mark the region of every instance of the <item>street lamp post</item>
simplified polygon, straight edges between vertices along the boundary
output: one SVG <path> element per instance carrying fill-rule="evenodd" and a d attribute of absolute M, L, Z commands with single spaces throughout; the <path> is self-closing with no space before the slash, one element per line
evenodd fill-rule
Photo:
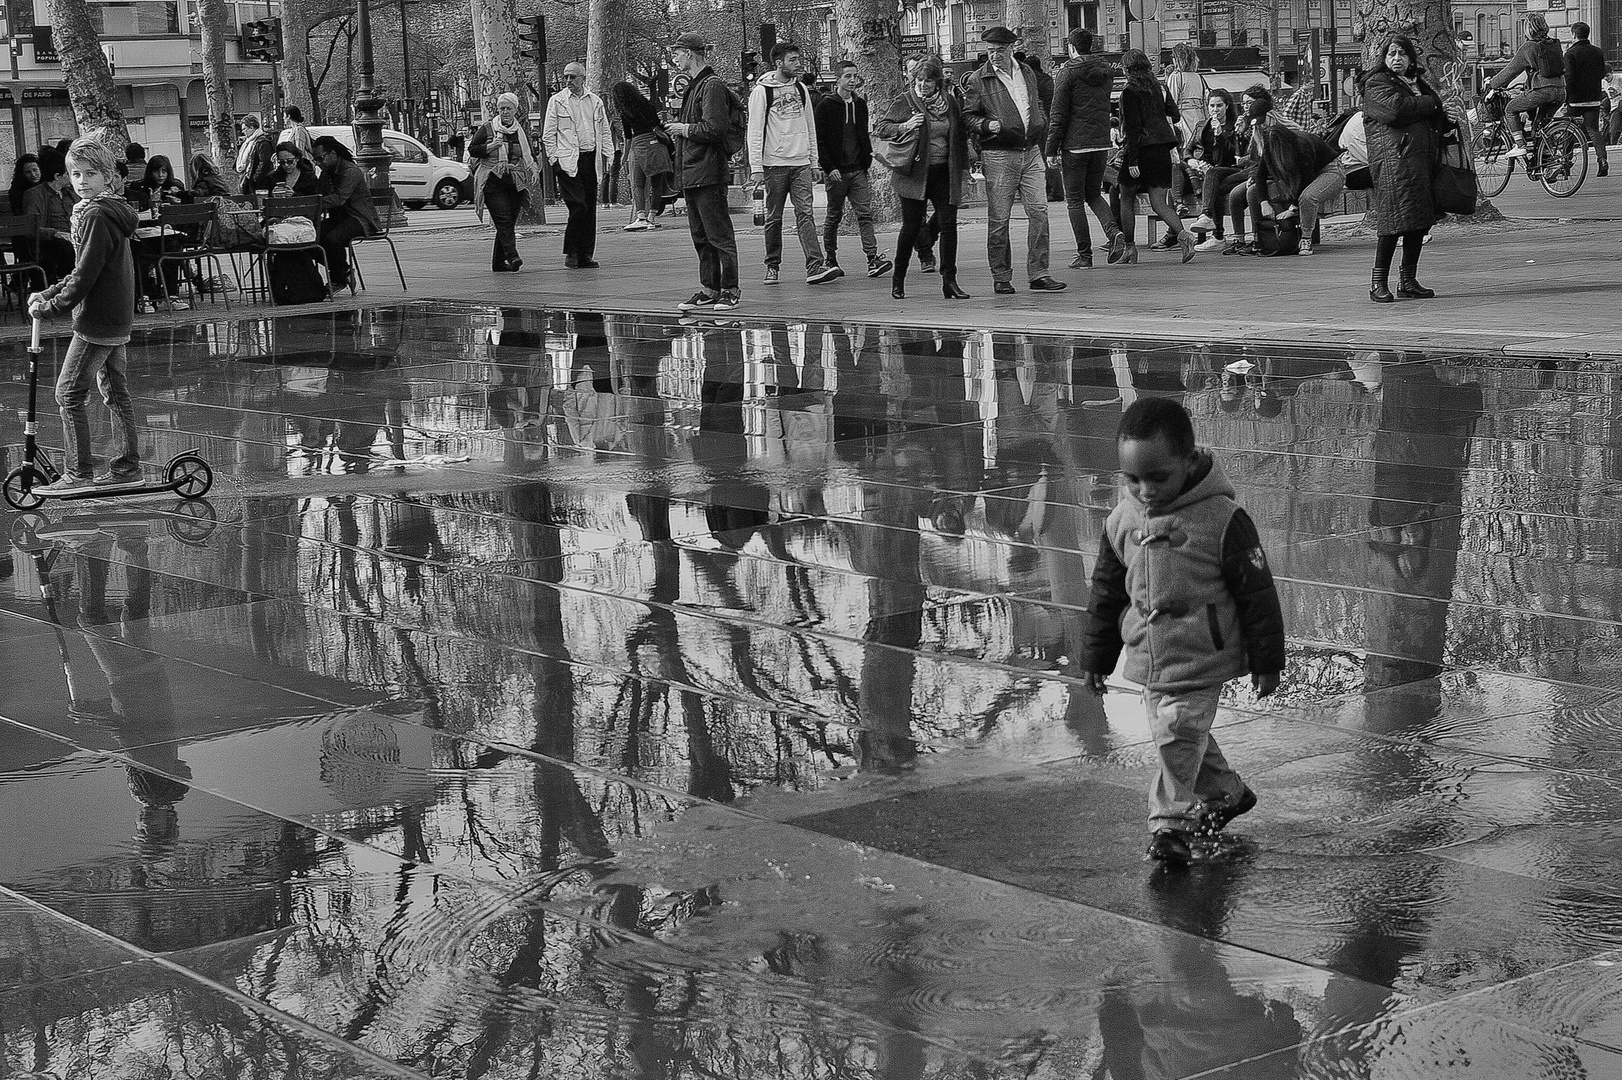
<path fill-rule="evenodd" d="M 352 121 L 355 133 L 356 161 L 367 175 L 369 186 L 375 188 L 388 186 L 391 157 L 384 145 L 382 137 L 385 121 L 381 110 L 385 103 L 375 90 L 375 67 L 368 0 L 358 0 L 357 22 L 361 56 L 360 86 L 353 104 L 354 113 Z"/>

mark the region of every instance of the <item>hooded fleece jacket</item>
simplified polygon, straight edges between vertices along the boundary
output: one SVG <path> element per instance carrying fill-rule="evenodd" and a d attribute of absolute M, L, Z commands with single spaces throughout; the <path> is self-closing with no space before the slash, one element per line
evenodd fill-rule
<path fill-rule="evenodd" d="M 78 203 L 72 215 L 71 234 L 76 256 L 75 268 L 61 281 L 43 291 L 42 296 L 53 315 L 73 310 L 73 333 L 96 345 L 122 345 L 130 339 L 135 300 L 135 275 L 130 240 L 138 224 L 135 210 L 122 198 L 109 193 Z"/>
<path fill-rule="evenodd" d="M 785 79 L 775 70 L 761 77 L 756 83 L 749 97 L 747 146 L 751 168 L 759 171 L 772 166 L 812 166 L 817 145 L 814 128 L 814 109 L 809 90 L 797 80 Z"/>
<path fill-rule="evenodd" d="M 1092 581 L 1092 592 L 1083 635 L 1081 669 L 1097 673 L 1113 672 L 1124 648 L 1126 655 L 1125 677 L 1154 691 L 1175 693 L 1214 686 L 1249 673 L 1278 673 L 1284 667 L 1284 633 L 1280 602 L 1255 526 L 1234 500 L 1234 489 L 1213 456 L 1205 452 L 1183 493 L 1164 509 L 1151 510 L 1126 491 L 1107 520 Z"/>

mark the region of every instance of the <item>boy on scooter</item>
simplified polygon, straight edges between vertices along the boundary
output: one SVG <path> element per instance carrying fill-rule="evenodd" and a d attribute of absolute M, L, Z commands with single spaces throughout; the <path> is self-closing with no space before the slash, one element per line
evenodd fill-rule
<path fill-rule="evenodd" d="M 37 320 L 73 311 L 73 334 L 55 389 L 64 429 L 65 465 L 61 478 L 34 491 L 54 496 L 93 487 L 114 487 L 141 483 L 140 453 L 127 377 L 126 344 L 130 341 L 136 292 L 131 240 L 137 226 L 137 213 L 116 191 L 118 154 L 92 135 L 77 139 L 66 153 L 70 180 L 79 198 L 71 214 L 71 235 L 76 261 L 74 268 L 61 282 L 29 298 L 29 314 Z M 96 474 L 86 404 L 92 384 L 98 384 L 120 438 L 120 450 L 105 473 Z"/>

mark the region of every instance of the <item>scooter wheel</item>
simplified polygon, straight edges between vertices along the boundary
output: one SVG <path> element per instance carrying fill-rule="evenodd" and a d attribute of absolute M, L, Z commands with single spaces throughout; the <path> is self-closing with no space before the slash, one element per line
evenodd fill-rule
<path fill-rule="evenodd" d="M 194 499 L 202 497 L 212 488 L 212 469 L 201 457 L 185 453 L 170 462 L 167 469 L 167 482 L 177 494 L 186 499 Z"/>
<path fill-rule="evenodd" d="M 175 539 L 192 546 L 203 546 L 217 529 L 217 515 L 212 503 L 201 499 L 186 499 L 177 504 L 168 523 L 169 532 Z"/>
<path fill-rule="evenodd" d="M 24 465 L 12 470 L 5 478 L 3 485 L 3 496 L 6 503 L 16 510 L 33 510 L 45 502 L 45 497 L 36 493 L 33 489 L 43 486 L 48 482 L 42 471 L 31 465 Z"/>
<path fill-rule="evenodd" d="M 50 521 L 44 514 L 29 511 L 21 513 L 13 520 L 10 531 L 11 540 L 14 546 L 23 551 L 30 552 L 41 550 L 46 546 L 39 536 L 40 530 L 49 527 Z"/>

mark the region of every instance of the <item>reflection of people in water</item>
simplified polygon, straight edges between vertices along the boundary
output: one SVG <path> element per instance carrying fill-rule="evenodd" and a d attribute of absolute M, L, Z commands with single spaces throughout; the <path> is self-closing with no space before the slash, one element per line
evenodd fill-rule
<path fill-rule="evenodd" d="M 99 537 L 81 548 L 77 562 L 80 596 L 77 623 L 105 678 L 109 694 L 109 713 L 102 718 L 119 742 L 128 746 L 133 764 L 126 767 L 131 793 L 141 805 L 138 835 L 144 850 L 156 855 L 171 848 L 179 833 L 176 806 L 187 795 L 190 769 L 177 753 L 178 724 L 164 660 L 149 651 L 152 578 L 145 534 Z M 116 609 L 110 609 L 107 598 L 108 581 L 115 545 L 125 570 L 125 599 Z"/>

